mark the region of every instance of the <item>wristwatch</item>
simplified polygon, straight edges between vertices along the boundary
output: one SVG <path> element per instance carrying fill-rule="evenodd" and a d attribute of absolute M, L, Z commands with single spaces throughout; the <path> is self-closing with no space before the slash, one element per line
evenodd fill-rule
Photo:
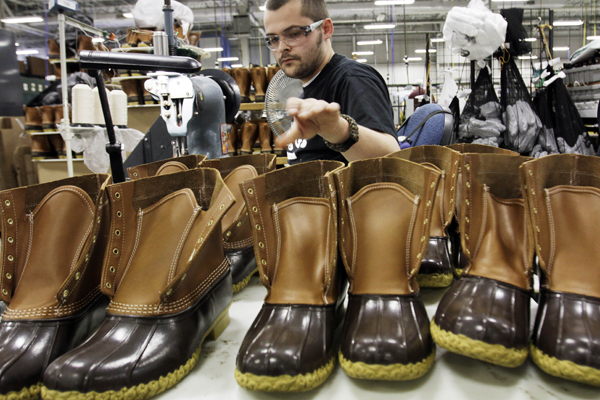
<path fill-rule="evenodd" d="M 338 144 L 334 144 L 324 139 L 325 144 L 332 150 L 340 152 L 344 152 L 351 148 L 353 145 L 359 141 L 358 126 L 355 120 L 351 117 L 347 115 L 341 114 L 340 116 L 346 120 L 349 124 L 350 128 L 350 134 L 348 138 L 345 142 Z"/>

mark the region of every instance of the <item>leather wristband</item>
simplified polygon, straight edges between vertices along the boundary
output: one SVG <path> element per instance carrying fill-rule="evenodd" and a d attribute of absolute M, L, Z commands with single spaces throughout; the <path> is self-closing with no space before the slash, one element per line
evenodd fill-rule
<path fill-rule="evenodd" d="M 346 120 L 349 124 L 350 128 L 350 134 L 348 138 L 345 142 L 338 144 L 334 144 L 330 142 L 325 139 L 323 139 L 328 148 L 332 150 L 340 152 L 344 152 L 351 148 L 354 144 L 358 142 L 359 138 L 358 129 L 358 125 L 355 120 L 351 117 L 347 115 L 341 114 L 340 116 Z"/>

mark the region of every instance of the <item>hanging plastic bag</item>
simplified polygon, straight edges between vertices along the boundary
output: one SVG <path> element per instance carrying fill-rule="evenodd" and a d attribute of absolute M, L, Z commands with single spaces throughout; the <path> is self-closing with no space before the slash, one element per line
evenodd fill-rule
<path fill-rule="evenodd" d="M 541 122 L 542 122 L 542 129 L 540 130 L 536 144 L 530 155 L 531 156 L 537 158 L 550 154 L 558 154 L 558 149 L 555 137 L 552 113 L 547 98 L 547 88 L 541 88 L 534 95 L 533 102 Z"/>
<path fill-rule="evenodd" d="M 533 149 L 537 141 L 539 133 L 542 128 L 542 124 L 533 105 L 529 92 L 512 57 L 508 61 L 503 64 L 501 74 L 501 96 L 503 119 L 506 129 L 504 136 L 504 147 L 522 154 L 529 154 Z"/>
<path fill-rule="evenodd" d="M 505 131 L 505 127 L 500 119 L 501 111 L 500 104 L 495 92 L 488 67 L 481 69 L 473 88 L 461 115 L 458 130 L 458 137 L 460 142 L 470 142 L 477 140 L 482 143 L 498 147 L 501 142 L 501 134 Z"/>

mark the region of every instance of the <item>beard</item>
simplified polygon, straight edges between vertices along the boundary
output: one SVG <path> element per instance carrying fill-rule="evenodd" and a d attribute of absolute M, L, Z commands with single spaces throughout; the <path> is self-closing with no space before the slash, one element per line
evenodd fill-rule
<path fill-rule="evenodd" d="M 323 41 L 322 33 L 319 29 L 319 37 L 316 46 L 308 52 L 305 56 L 301 57 L 296 55 L 291 55 L 288 53 L 283 53 L 278 62 L 279 66 L 283 69 L 286 75 L 295 79 L 304 79 L 312 76 L 318 69 L 321 64 L 324 57 L 324 51 L 321 45 Z M 297 61 L 297 65 L 293 67 L 282 66 L 281 60 L 285 59 L 290 58 Z"/>

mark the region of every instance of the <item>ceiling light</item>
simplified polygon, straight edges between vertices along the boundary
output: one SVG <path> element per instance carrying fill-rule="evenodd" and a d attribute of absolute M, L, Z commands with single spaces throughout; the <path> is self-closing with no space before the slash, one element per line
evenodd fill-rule
<path fill-rule="evenodd" d="M 561 46 L 555 47 L 557 46 L 553 47 L 553 51 L 569 51 L 570 48 L 565 46 L 566 47 L 559 47 Z"/>
<path fill-rule="evenodd" d="M 378 0 L 373 3 L 377 6 L 388 5 L 404 5 L 413 4 L 415 0 Z"/>
<path fill-rule="evenodd" d="M 239 59 L 239 57 L 220 57 L 222 58 L 217 58 L 217 61 L 222 62 L 234 61 L 238 61 Z"/>
<path fill-rule="evenodd" d="M 123 17 L 128 18 L 133 18 L 133 14 L 131 13 L 123 13 Z"/>
<path fill-rule="evenodd" d="M 43 18 L 35 16 L 29 16 L 27 17 L 21 17 L 9 18 L 1 19 L 0 21 L 4 23 L 11 24 L 25 23 L 44 22 Z"/>
<path fill-rule="evenodd" d="M 368 62 L 367 61 L 367 59 L 365 58 L 360 58 L 355 61 L 362 63 Z"/>
<path fill-rule="evenodd" d="M 589 36 L 585 39 L 590 40 L 596 40 L 600 39 L 600 36 Z"/>
<path fill-rule="evenodd" d="M 375 45 L 382 44 L 382 41 L 380 40 L 368 40 L 364 41 L 359 41 L 358 40 L 357 45 Z"/>
<path fill-rule="evenodd" d="M 372 51 L 354 51 L 356 52 L 352 52 L 352 55 L 368 55 L 372 55 L 375 53 Z"/>
<path fill-rule="evenodd" d="M 583 25 L 583 21 L 581 20 L 562 20 L 560 21 L 554 21 L 553 26 L 578 26 Z"/>
<path fill-rule="evenodd" d="M 524 41 L 529 42 L 533 42 L 537 41 L 537 38 L 536 38 L 530 37 L 532 38 L 525 38 Z"/>
<path fill-rule="evenodd" d="M 415 53 L 426 53 L 426 49 L 417 49 L 416 48 Z M 429 53 L 435 53 L 438 51 L 435 49 L 429 49 Z"/>
<path fill-rule="evenodd" d="M 231 68 L 243 68 L 243 64 L 231 64 Z"/>
<path fill-rule="evenodd" d="M 525 55 L 517 57 L 522 60 L 534 60 L 538 58 L 536 55 Z"/>
<path fill-rule="evenodd" d="M 219 52 L 223 51 L 223 48 L 221 47 L 216 47 L 212 48 L 204 48 L 203 50 L 210 52 Z"/>
<path fill-rule="evenodd" d="M 16 46 L 18 47 L 19 45 L 20 44 L 16 42 L 15 45 Z"/>
<path fill-rule="evenodd" d="M 16 53 L 18 55 L 30 55 L 37 54 L 40 52 L 37 50 L 33 49 L 29 49 L 27 50 L 17 50 Z"/>
<path fill-rule="evenodd" d="M 491 0 L 494 2 L 526 2 L 529 0 Z"/>
<path fill-rule="evenodd" d="M 404 59 L 407 61 L 422 61 L 422 57 L 408 57 Z"/>
<path fill-rule="evenodd" d="M 376 29 L 393 29 L 395 28 L 395 24 L 371 24 L 369 25 L 365 25 L 364 28 L 367 29 L 373 30 Z"/>
<path fill-rule="evenodd" d="M 266 6 L 264 4 L 263 6 L 259 6 L 259 10 L 261 11 L 265 11 L 266 10 Z"/>
<path fill-rule="evenodd" d="M 440 42 L 444 42 L 444 39 L 442 38 L 432 38 L 431 41 L 433 43 Z"/>
<path fill-rule="evenodd" d="M 96 44 L 97 43 L 102 43 L 106 40 L 103 38 L 92 38 L 92 43 Z"/>

